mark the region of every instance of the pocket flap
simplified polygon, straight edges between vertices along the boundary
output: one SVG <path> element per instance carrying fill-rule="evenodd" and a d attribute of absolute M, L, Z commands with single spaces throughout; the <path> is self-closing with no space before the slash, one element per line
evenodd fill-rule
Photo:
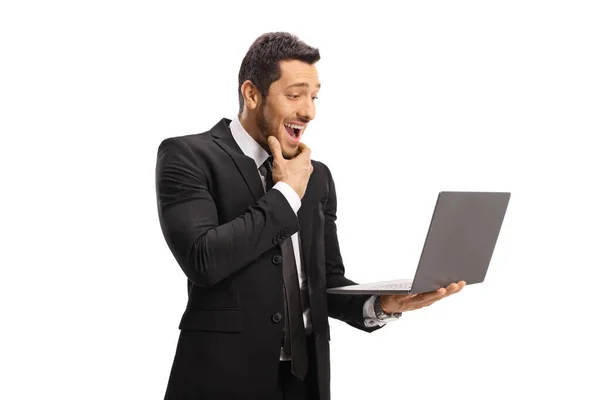
<path fill-rule="evenodd" d="M 242 332 L 244 328 L 244 310 L 237 308 L 224 308 L 216 309 L 186 309 L 180 322 L 179 329 L 184 330 L 212 331 L 225 332 Z"/>

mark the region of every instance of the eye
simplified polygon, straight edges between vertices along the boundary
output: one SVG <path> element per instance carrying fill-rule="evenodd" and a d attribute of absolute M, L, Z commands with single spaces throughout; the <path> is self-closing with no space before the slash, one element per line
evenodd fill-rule
<path fill-rule="evenodd" d="M 313 101 L 319 98 L 320 97 L 314 96 L 313 99 Z"/>
<path fill-rule="evenodd" d="M 296 99 L 300 97 L 300 95 L 288 95 L 289 98 Z"/>

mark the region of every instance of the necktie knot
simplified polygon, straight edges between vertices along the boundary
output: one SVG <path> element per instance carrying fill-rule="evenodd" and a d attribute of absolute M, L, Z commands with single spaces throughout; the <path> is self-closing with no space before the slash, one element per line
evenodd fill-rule
<path fill-rule="evenodd" d="M 272 172 L 272 163 L 273 157 L 271 156 L 269 156 L 262 165 L 264 166 L 266 170 L 270 173 Z"/>

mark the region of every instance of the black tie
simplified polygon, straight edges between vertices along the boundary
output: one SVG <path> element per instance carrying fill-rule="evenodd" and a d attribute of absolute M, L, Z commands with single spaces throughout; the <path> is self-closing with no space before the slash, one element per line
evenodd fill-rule
<path fill-rule="evenodd" d="M 274 185 L 272 177 L 272 166 L 271 168 L 273 157 L 271 156 L 267 158 L 267 159 L 262 165 L 266 171 L 265 175 L 266 191 L 269 191 Z"/>
<path fill-rule="evenodd" d="M 283 346 L 285 355 L 286 354 L 292 357 L 292 373 L 299 378 L 303 380 L 307 372 L 308 366 L 308 361 L 305 329 L 303 319 L 303 308 L 301 300 L 300 288 L 296 263 L 291 238 L 287 237 L 281 243 L 282 259 L 283 267 L 285 314 L 284 322 L 285 321 Z M 266 170 L 265 179 L 267 192 L 273 187 L 271 162 L 273 157 L 269 157 L 264 164 Z"/>

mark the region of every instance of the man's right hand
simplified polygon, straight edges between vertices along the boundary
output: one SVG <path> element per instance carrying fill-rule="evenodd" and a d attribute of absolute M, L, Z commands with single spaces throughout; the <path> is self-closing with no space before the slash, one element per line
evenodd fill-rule
<path fill-rule="evenodd" d="M 283 157 L 281 150 L 281 146 L 278 140 L 275 136 L 268 136 L 268 144 L 273 156 L 272 178 L 274 184 L 280 181 L 287 183 L 293 188 L 301 199 L 304 197 L 309 178 L 312 173 L 313 169 L 310 159 L 311 150 L 303 143 L 299 143 L 298 150 L 298 154 L 292 159 L 288 160 Z"/>

